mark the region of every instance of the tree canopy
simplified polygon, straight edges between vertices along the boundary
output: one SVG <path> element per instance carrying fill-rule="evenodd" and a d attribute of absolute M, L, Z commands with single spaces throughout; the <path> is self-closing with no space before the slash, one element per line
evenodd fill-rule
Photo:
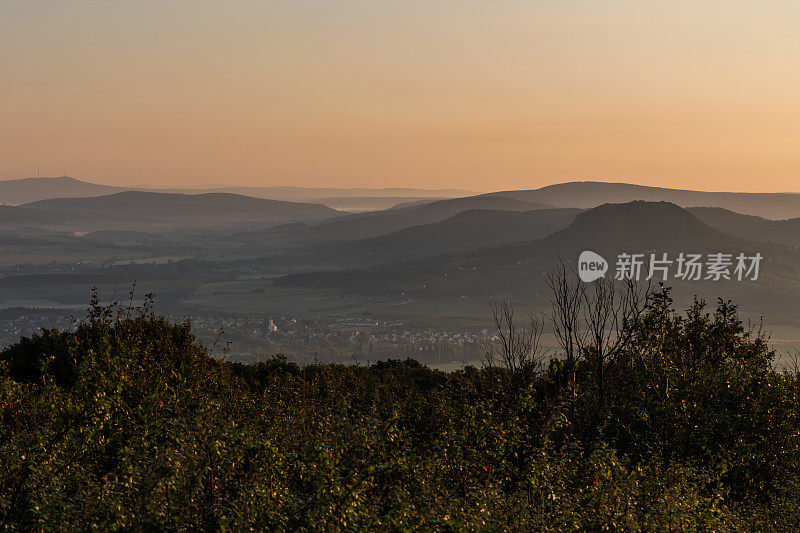
<path fill-rule="evenodd" d="M 676 310 L 666 288 L 653 292 L 609 340 L 610 351 L 583 335 L 571 355 L 537 352 L 538 342 L 522 342 L 526 354 L 505 353 L 496 360 L 515 363 L 472 367 L 446 374 L 410 360 L 392 360 L 368 366 L 319 365 L 299 366 L 279 357 L 252 366 L 225 362 L 195 340 L 189 323 L 175 324 L 155 315 L 150 308 L 103 307 L 95 299 L 88 317 L 70 331 L 46 330 L 0 351 L 0 520 L 6 530 L 272 530 L 276 531 L 423 530 L 456 531 L 523 530 L 791 530 L 800 525 L 800 438 L 798 372 L 774 369 L 774 354 L 761 330 L 745 327 L 733 303 L 720 300 L 713 310 L 700 300 L 683 313 Z"/>

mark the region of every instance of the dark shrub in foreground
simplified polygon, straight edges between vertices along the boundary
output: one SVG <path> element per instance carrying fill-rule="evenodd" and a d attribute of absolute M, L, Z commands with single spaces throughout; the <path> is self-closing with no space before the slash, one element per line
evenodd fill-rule
<path fill-rule="evenodd" d="M 630 346 L 603 372 L 604 400 L 600 402 L 590 352 L 581 357 L 567 380 L 564 362 L 555 360 L 521 384 L 502 369 L 468 369 L 447 374 L 408 361 L 391 361 L 370 366 L 298 366 L 280 359 L 246 367 L 213 359 L 193 338 L 189 324 L 172 324 L 146 311 L 113 313 L 96 305 L 88 319 L 72 332 L 46 331 L 0 352 L 0 518 L 5 529 L 62 530 L 400 530 L 482 531 L 487 530 L 791 530 L 800 525 L 798 376 L 774 371 L 765 339 L 744 329 L 732 305 L 723 303 L 711 314 L 700 303 L 679 317 L 665 292 L 651 302 Z"/>

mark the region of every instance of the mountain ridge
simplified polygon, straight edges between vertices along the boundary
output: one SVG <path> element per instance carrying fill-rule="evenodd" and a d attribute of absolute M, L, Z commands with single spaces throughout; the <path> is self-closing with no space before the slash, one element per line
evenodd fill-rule
<path fill-rule="evenodd" d="M 455 302 L 513 298 L 519 301 L 542 305 L 541 295 L 547 294 L 547 274 L 553 272 L 561 262 L 573 269 L 580 251 L 593 250 L 610 262 L 610 276 L 614 275 L 616 253 L 666 252 L 673 261 L 678 253 L 763 253 L 767 267 L 759 282 L 750 284 L 727 281 L 670 282 L 677 285 L 676 296 L 688 301 L 693 293 L 706 294 L 713 299 L 723 294 L 738 298 L 758 311 L 771 302 L 784 307 L 791 306 L 800 293 L 798 262 L 800 254 L 790 248 L 753 242 L 725 234 L 709 226 L 681 207 L 669 203 L 632 202 L 624 204 L 607 204 L 578 214 L 568 227 L 541 239 L 461 253 L 444 254 L 419 260 L 394 263 L 364 269 L 287 275 L 276 280 L 275 285 L 323 289 L 335 289 L 388 302 L 441 299 Z"/>
<path fill-rule="evenodd" d="M 574 207 L 588 209 L 607 203 L 622 203 L 639 200 L 646 201 L 666 201 L 684 207 L 721 207 L 744 214 L 756 215 L 771 219 L 782 219 L 800 217 L 800 193 L 765 193 L 715 192 L 647 186 L 620 182 L 575 181 L 548 185 L 537 189 L 497 191 L 480 196 L 501 196 L 528 201 L 537 201 L 559 207 Z"/>
<path fill-rule="evenodd" d="M 284 201 L 321 203 L 325 199 L 337 205 L 354 204 L 378 205 L 387 208 L 393 205 L 391 198 L 396 197 L 402 201 L 414 198 L 444 198 L 470 196 L 480 194 L 474 191 L 458 189 L 383 188 L 350 187 L 346 188 L 324 187 L 270 186 L 215 186 L 186 188 L 134 186 L 128 187 L 99 184 L 66 176 L 54 177 L 18 178 L 0 179 L 0 203 L 10 205 L 19 205 L 48 199 L 98 196 L 130 191 L 183 194 L 228 193 L 258 198 Z M 370 204 L 369 199 L 375 200 Z"/>
<path fill-rule="evenodd" d="M 271 225 L 297 221 L 314 221 L 339 216 L 343 213 L 321 204 L 317 204 L 261 199 L 226 193 L 213 193 L 193 195 L 139 191 L 125 191 L 106 195 L 91 197 L 46 199 L 17 206 L 3 206 L 3 212 L 13 213 L 30 224 L 42 223 L 45 227 L 58 228 L 61 224 L 66 228 L 94 231 L 100 229 L 136 229 L 161 228 L 170 230 L 253 225 Z M 13 219 L 4 221 L 8 227 L 13 227 Z"/>

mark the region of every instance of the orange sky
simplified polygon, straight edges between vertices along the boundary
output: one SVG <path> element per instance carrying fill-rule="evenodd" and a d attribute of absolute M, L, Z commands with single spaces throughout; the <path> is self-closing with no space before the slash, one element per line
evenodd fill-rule
<path fill-rule="evenodd" d="M 500 0 L 496 1 L 209 0 L 3 0 L 0 13 L 0 176 L 7 178 L 34 176 L 39 162 L 42 175 L 70 175 L 108 184 L 189 186 L 206 184 L 449 187 L 483 190 L 534 187 L 565 180 L 596 179 L 690 188 L 751 191 L 800 190 L 800 3 L 786 1 L 756 2 L 739 0 L 690 2 Z"/>

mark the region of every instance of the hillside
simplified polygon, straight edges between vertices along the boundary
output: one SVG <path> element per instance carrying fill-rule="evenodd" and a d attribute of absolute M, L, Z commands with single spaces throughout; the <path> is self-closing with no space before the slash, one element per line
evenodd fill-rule
<path fill-rule="evenodd" d="M 606 203 L 621 203 L 639 200 L 652 202 L 665 201 L 684 207 L 696 207 L 703 206 L 722 207 L 740 213 L 755 215 L 770 219 L 782 219 L 800 217 L 800 193 L 756 193 L 712 192 L 653 187 L 631 184 L 584 181 L 555 184 L 533 190 L 500 191 L 487 194 L 490 196 L 500 196 L 522 200 L 539 202 L 561 207 L 591 208 Z"/>
<path fill-rule="evenodd" d="M 108 217 L 107 228 L 130 228 L 129 223 L 138 228 L 168 225 L 175 227 L 214 227 L 247 224 L 272 224 L 292 221 L 315 220 L 336 216 L 340 213 L 324 205 L 261 199 L 226 193 L 215 193 L 191 195 L 129 191 L 105 196 L 86 198 L 63 198 L 44 200 L 22 205 L 24 209 L 63 213 L 67 215 L 86 214 Z"/>
<path fill-rule="evenodd" d="M 434 201 L 446 199 L 445 197 L 381 196 L 339 196 L 335 197 L 323 197 L 311 199 L 316 203 L 320 203 L 335 209 L 355 213 L 367 211 L 378 211 L 388 209 L 404 203 L 429 203 Z"/>
<path fill-rule="evenodd" d="M 6 206 L 0 205 L 0 229 L 8 231 L 27 232 L 35 228 L 49 230 L 56 232 L 90 230 L 109 221 L 107 215 L 76 212 L 65 212 L 53 209 L 35 209 L 19 206 Z"/>
<path fill-rule="evenodd" d="M 257 198 L 296 202 L 322 203 L 334 208 L 343 210 L 384 209 L 401 202 L 412 201 L 422 198 L 429 199 L 460 197 L 475 195 L 475 191 L 456 189 L 374 188 L 354 188 L 270 186 L 265 187 L 251 186 L 222 186 L 179 188 L 122 187 L 97 184 L 66 176 L 54 177 L 11 179 L 0 180 L 0 204 L 17 205 L 55 198 L 70 198 L 99 196 L 128 191 L 136 191 L 183 194 L 227 193 Z"/>
<path fill-rule="evenodd" d="M 351 238 L 363 238 L 382 234 L 416 225 L 427 224 L 441 221 L 458 213 L 468 210 L 481 209 L 515 211 L 526 211 L 549 208 L 550 206 L 536 202 L 525 201 L 498 196 L 496 197 L 478 197 L 456 198 L 436 201 L 419 205 L 413 205 L 406 208 L 394 208 L 378 212 L 353 215 L 328 222 L 324 224 L 325 231 L 335 233 L 340 232 L 347 235 Z"/>
<path fill-rule="evenodd" d="M 511 298 L 536 306 L 546 306 L 546 274 L 553 271 L 562 259 L 571 269 L 581 251 L 590 250 L 600 253 L 611 263 L 612 276 L 617 253 L 667 252 L 674 259 L 678 253 L 761 253 L 766 257 L 759 282 L 743 283 L 734 281 L 684 282 L 671 280 L 676 288 L 676 296 L 687 302 L 695 292 L 713 299 L 721 295 L 737 298 L 750 311 L 779 313 L 798 308 L 800 254 L 788 248 L 743 240 L 723 233 L 703 223 L 686 210 L 669 203 L 632 202 L 625 204 L 609 204 L 578 214 L 568 227 L 542 239 L 457 254 L 447 254 L 415 261 L 400 262 L 366 269 L 289 275 L 277 280 L 276 285 L 321 288 L 335 288 L 349 293 L 379 297 L 385 302 L 445 298 L 460 301 L 485 302 L 491 298 Z"/>
<path fill-rule="evenodd" d="M 372 264 L 412 259 L 453 252 L 460 252 L 541 238 L 567 227 L 581 210 L 575 209 L 544 209 L 520 212 L 516 211 L 482 210 L 477 209 L 464 211 L 440 222 L 414 226 L 380 236 L 321 247 L 316 253 L 329 261 Z"/>
<path fill-rule="evenodd" d="M 400 202 L 404 198 L 425 198 L 438 197 L 442 198 L 461 197 L 475 195 L 475 191 L 459 189 L 382 188 L 366 188 L 302 187 L 282 186 L 260 187 L 236 186 L 228 186 L 206 189 L 199 189 L 194 192 L 227 192 L 256 197 L 290 201 L 313 201 L 319 203 L 322 198 L 361 198 L 365 200 L 374 199 L 400 198 Z"/>
<path fill-rule="evenodd" d="M 544 209 L 550 207 L 542 204 L 499 197 L 469 197 L 443 200 L 402 208 L 394 208 L 381 211 L 342 216 L 336 219 L 302 227 L 296 225 L 286 228 L 278 227 L 256 232 L 247 232 L 230 236 L 231 241 L 250 243 L 260 245 L 299 247 L 364 239 L 399 231 L 409 227 L 440 222 L 462 212 L 470 210 L 489 210 L 526 211 Z"/>
<path fill-rule="evenodd" d="M 86 234 L 82 239 L 101 244 L 109 244 L 133 246 L 137 245 L 156 244 L 171 244 L 170 240 L 159 234 L 139 231 L 113 230 L 100 230 Z"/>
<path fill-rule="evenodd" d="M 97 196 L 106 195 L 125 190 L 121 188 L 84 182 L 67 176 L 53 178 L 47 177 L 0 180 L 0 204 L 17 205 L 33 202 L 48 198 L 63 198 Z"/>
<path fill-rule="evenodd" d="M 721 208 L 692 208 L 688 210 L 707 224 L 723 232 L 740 237 L 757 241 L 780 243 L 792 246 L 800 246 L 800 218 L 784 220 L 770 220 L 750 215 L 745 215 Z"/>

